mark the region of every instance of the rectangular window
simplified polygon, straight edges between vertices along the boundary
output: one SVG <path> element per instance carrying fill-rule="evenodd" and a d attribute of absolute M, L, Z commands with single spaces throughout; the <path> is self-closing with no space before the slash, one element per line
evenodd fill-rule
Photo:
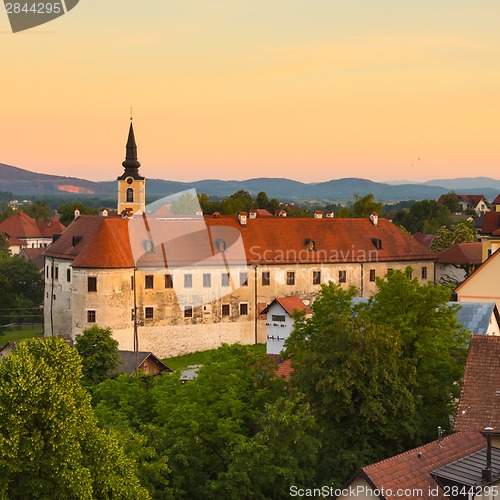
<path fill-rule="evenodd" d="M 295 272 L 290 271 L 288 272 L 287 273 L 287 285 L 295 285 Z"/>
<path fill-rule="evenodd" d="M 240 285 L 241 287 L 248 286 L 248 273 L 246 272 L 241 272 L 240 275 Z"/>
<path fill-rule="evenodd" d="M 192 288 L 192 274 L 184 274 L 184 288 Z"/>
<path fill-rule="evenodd" d="M 71 269 L 67 269 L 66 274 L 67 283 L 68 282 L 72 281 L 71 280 Z"/>
<path fill-rule="evenodd" d="M 131 289 L 133 292 L 134 288 L 134 276 L 131 276 L 130 282 L 131 286 Z"/>
<path fill-rule="evenodd" d="M 209 273 L 204 273 L 203 276 L 203 287 L 208 288 L 212 287 L 211 286 L 211 274 Z"/>
<path fill-rule="evenodd" d="M 421 274 L 421 278 L 423 279 L 427 279 L 427 267 L 422 267 Z"/>
<path fill-rule="evenodd" d="M 192 318 L 193 316 L 193 306 L 184 306 L 184 318 Z"/>
<path fill-rule="evenodd" d="M 230 316 L 230 304 L 222 304 L 222 316 Z"/>
<path fill-rule="evenodd" d="M 154 287 L 154 275 L 146 275 L 145 278 L 145 289 L 153 289 Z"/>
<path fill-rule="evenodd" d="M 339 273 L 339 277 L 338 279 L 339 283 L 346 283 L 347 279 L 347 272 L 344 270 L 340 270 Z"/>
<path fill-rule="evenodd" d="M 246 303 L 240 303 L 239 306 L 239 311 L 241 316 L 246 315 L 248 315 L 248 304 Z"/>
<path fill-rule="evenodd" d="M 285 315 L 272 315 L 272 321 L 281 322 L 285 322 L 286 320 Z"/>
<path fill-rule="evenodd" d="M 46 269 L 46 277 L 49 278 L 49 266 L 47 266 Z"/>
<path fill-rule="evenodd" d="M 97 292 L 97 277 L 90 277 L 89 275 L 88 280 L 88 292 Z"/>
<path fill-rule="evenodd" d="M 373 269 L 371 270 L 370 271 L 370 275 L 369 273 L 370 278 L 370 282 L 374 282 L 375 280 L 376 275 L 376 271 Z"/>
<path fill-rule="evenodd" d="M 262 286 L 269 286 L 270 284 L 270 272 L 262 272 Z"/>
<path fill-rule="evenodd" d="M 321 271 L 313 271 L 313 285 L 317 285 L 321 284 Z"/>
<path fill-rule="evenodd" d="M 58 280 L 59 276 L 59 269 L 57 265 L 55 268 L 55 279 Z"/>
<path fill-rule="evenodd" d="M 68 309 L 71 309 L 71 299 L 70 298 L 66 299 L 68 300 Z"/>
<path fill-rule="evenodd" d="M 87 322 L 90 323 L 95 323 L 96 321 L 96 311 L 94 310 L 88 310 L 87 313 Z"/>
<path fill-rule="evenodd" d="M 229 273 L 223 273 L 221 276 L 221 286 L 226 287 L 230 286 L 230 277 Z"/>
<path fill-rule="evenodd" d="M 165 288 L 173 288 L 173 276 L 169 274 L 166 274 L 165 277 Z"/>
<path fill-rule="evenodd" d="M 153 319 L 154 315 L 154 308 L 152 307 L 145 307 L 145 319 Z"/>

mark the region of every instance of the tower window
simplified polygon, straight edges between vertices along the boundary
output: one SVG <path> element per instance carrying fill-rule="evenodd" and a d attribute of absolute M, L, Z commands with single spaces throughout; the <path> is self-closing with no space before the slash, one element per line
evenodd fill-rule
<path fill-rule="evenodd" d="M 129 187 L 126 191 L 126 202 L 134 202 L 134 191 L 133 189 Z"/>

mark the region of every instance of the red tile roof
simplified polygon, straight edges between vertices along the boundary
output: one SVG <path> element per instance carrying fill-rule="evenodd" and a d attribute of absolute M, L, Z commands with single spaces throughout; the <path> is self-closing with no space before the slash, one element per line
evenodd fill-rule
<path fill-rule="evenodd" d="M 292 360 L 288 359 L 283 362 L 283 363 L 279 364 L 276 372 L 276 376 L 284 378 L 287 382 L 289 381 L 293 370 L 291 366 L 291 361 Z"/>
<path fill-rule="evenodd" d="M 486 427 L 492 427 L 496 432 L 500 432 L 500 336 L 486 335 L 473 335 L 470 342 L 469 351 L 465 370 L 463 386 L 454 426 L 455 430 L 475 429 L 482 430 Z"/>
<path fill-rule="evenodd" d="M 431 245 L 435 237 L 435 235 L 418 232 L 413 235 L 413 236 L 416 240 L 427 248 L 429 248 Z"/>
<path fill-rule="evenodd" d="M 430 443 L 368 466 L 361 469 L 360 475 L 368 479 L 376 489 L 392 490 L 395 496 L 397 489 L 421 489 L 424 494 L 405 495 L 405 498 L 413 498 L 417 499 L 428 498 L 428 492 L 438 486 L 430 472 L 436 469 L 473 453 L 485 447 L 486 441 L 482 434 L 476 431 L 466 431 L 452 434 L 442 439 L 440 445 L 437 440 Z M 439 495 L 431 498 L 448 498 L 441 489 Z"/>
<path fill-rule="evenodd" d="M 486 212 L 483 217 L 483 223 L 481 229 L 481 234 L 492 234 L 500 228 L 500 212 Z"/>
<path fill-rule="evenodd" d="M 493 200 L 492 204 L 500 204 L 500 193 L 499 196 L 498 194 L 494 200 Z"/>
<path fill-rule="evenodd" d="M 152 236 L 156 253 L 143 256 L 145 261 L 162 265 L 165 248 L 160 241 L 167 234 L 169 245 L 177 249 L 166 253 L 170 264 L 195 263 L 207 258 L 218 250 L 213 247 L 217 238 L 226 240 L 228 250 L 241 237 L 248 264 L 321 263 L 346 262 L 435 260 L 436 256 L 415 240 L 386 219 L 379 219 L 378 226 L 374 226 L 368 218 L 341 219 L 337 218 L 291 218 L 265 217 L 247 220 L 245 228 L 239 224 L 237 216 L 211 217 L 195 220 L 124 219 L 95 216 L 81 216 L 70 225 L 59 239 L 48 248 L 46 255 L 65 258 L 75 258 L 73 265 L 83 267 L 130 267 L 135 264 L 128 239 L 130 231 L 136 231 L 135 245 L 142 244 Z M 315 243 L 316 251 L 307 251 L 307 243 L 310 239 Z M 84 236 L 76 246 L 72 246 L 72 236 Z M 379 241 L 382 248 L 376 249 Z"/>
<path fill-rule="evenodd" d="M 465 202 L 475 209 L 478 205 L 484 198 L 484 200 L 487 206 L 489 204 L 487 200 L 484 195 L 480 194 L 475 195 L 461 194 L 456 195 L 463 200 Z"/>
<path fill-rule="evenodd" d="M 295 310 L 301 311 L 305 311 L 307 315 L 312 313 L 310 309 L 298 296 L 294 295 L 292 296 L 276 298 L 260 313 L 265 314 L 270 307 L 275 303 L 279 303 L 282 308 L 291 316 Z"/>
<path fill-rule="evenodd" d="M 438 254 L 438 263 L 443 264 L 449 264 L 464 265 L 469 264 L 480 265 L 482 262 L 482 242 L 465 242 L 454 245 Z"/>
<path fill-rule="evenodd" d="M 16 237 L 22 239 L 30 238 L 51 237 L 56 233 L 62 233 L 66 227 L 60 223 L 58 218 L 56 217 L 48 221 L 37 221 L 23 212 L 22 211 L 18 211 L 2 222 L 0 224 L 0 231 L 5 233 L 12 237 Z"/>

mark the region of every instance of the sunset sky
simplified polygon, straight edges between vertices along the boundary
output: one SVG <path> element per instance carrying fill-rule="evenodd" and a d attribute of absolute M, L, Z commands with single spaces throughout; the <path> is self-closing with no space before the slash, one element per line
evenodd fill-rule
<path fill-rule="evenodd" d="M 112 180 L 121 174 L 131 105 L 142 173 L 146 177 L 185 181 L 209 178 L 240 179 L 259 177 L 286 177 L 307 182 L 323 181 L 344 177 L 361 177 L 379 181 L 480 176 L 500 177 L 500 2 L 496 0 L 352 0 L 344 3 L 336 0 L 84 0 L 61 18 L 28 31 L 12 34 L 4 6 L 0 4 L 0 162 L 40 172 L 81 177 L 92 180 Z"/>

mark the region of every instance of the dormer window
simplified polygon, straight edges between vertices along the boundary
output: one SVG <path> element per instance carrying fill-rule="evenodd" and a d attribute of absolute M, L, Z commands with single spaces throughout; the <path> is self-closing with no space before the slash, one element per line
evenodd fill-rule
<path fill-rule="evenodd" d="M 219 240 L 216 240 L 216 248 L 220 253 L 224 253 L 226 251 L 227 245 L 225 241 L 221 239 L 217 239 Z"/>
<path fill-rule="evenodd" d="M 308 240 L 305 240 L 306 247 L 308 251 L 316 251 L 316 245 L 314 241 L 315 240 L 306 239 Z"/>
<path fill-rule="evenodd" d="M 134 202 L 134 190 L 131 188 L 127 188 L 126 193 L 126 202 Z"/>
<path fill-rule="evenodd" d="M 143 241 L 145 253 L 151 254 L 155 253 L 154 249 L 154 245 L 152 241 L 150 240 L 145 240 Z"/>
<path fill-rule="evenodd" d="M 372 241 L 374 245 L 377 250 L 381 250 L 382 248 L 382 240 L 377 238 L 372 238 Z"/>

